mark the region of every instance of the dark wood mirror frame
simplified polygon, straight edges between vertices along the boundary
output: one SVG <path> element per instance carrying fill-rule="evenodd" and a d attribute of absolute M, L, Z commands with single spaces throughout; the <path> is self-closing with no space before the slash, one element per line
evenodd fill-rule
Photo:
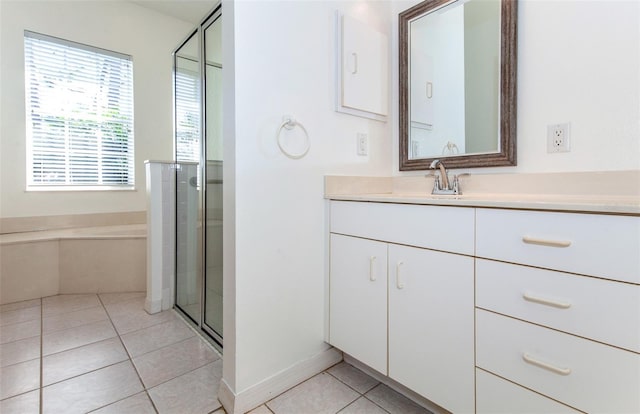
<path fill-rule="evenodd" d="M 517 164 L 516 149 L 516 137 L 517 133 L 516 122 L 517 94 L 517 0 L 502 0 L 501 7 L 501 20 L 500 97 L 500 152 L 475 154 L 442 157 L 447 168 L 459 168 L 509 166 L 513 166 Z M 434 9 L 451 2 L 451 0 L 426 0 L 399 14 L 399 85 L 400 89 L 399 118 L 399 128 L 400 162 L 399 167 L 401 171 L 429 169 L 431 162 L 438 157 L 414 159 L 409 159 L 409 112 L 408 102 L 409 96 L 408 73 L 409 45 L 408 38 L 410 21 Z"/>

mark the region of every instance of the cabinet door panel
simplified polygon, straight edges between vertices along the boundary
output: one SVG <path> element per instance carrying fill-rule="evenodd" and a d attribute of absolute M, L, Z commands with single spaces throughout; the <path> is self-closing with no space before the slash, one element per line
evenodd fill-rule
<path fill-rule="evenodd" d="M 433 402 L 454 413 L 474 412 L 474 271 L 472 258 L 458 255 L 389 244 L 389 376 Z"/>
<path fill-rule="evenodd" d="M 330 341 L 332 345 L 385 375 L 387 374 L 387 244 L 364 239 L 332 234 L 331 238 L 330 295 Z"/>

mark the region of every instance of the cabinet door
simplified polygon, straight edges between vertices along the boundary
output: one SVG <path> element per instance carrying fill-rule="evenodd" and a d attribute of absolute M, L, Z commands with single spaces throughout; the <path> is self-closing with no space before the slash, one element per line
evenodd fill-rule
<path fill-rule="evenodd" d="M 389 244 L 389 376 L 433 402 L 454 413 L 469 413 L 474 411 L 474 269 L 473 258 L 459 255 Z"/>
<path fill-rule="evenodd" d="M 387 374 L 387 244 L 360 238 L 332 234 L 330 241 L 330 329 L 329 340 L 332 345 L 385 375 Z"/>

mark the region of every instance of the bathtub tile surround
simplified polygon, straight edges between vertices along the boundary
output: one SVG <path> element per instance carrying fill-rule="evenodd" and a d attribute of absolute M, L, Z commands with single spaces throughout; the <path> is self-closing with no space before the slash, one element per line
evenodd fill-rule
<path fill-rule="evenodd" d="M 127 293 L 62 295 L 2 305 L 0 311 L 0 410 L 3 414 L 20 413 L 85 413 L 95 411 L 102 413 L 124 413 L 214 412 L 221 407 L 215 396 L 222 373 L 222 360 L 217 352 L 171 310 L 149 316 L 143 309 L 145 292 Z"/>
<path fill-rule="evenodd" d="M 86 214 L 62 216 L 0 218 L 0 304 L 17 302 L 60 294 L 139 291 L 144 290 L 146 285 L 146 228 L 144 212 Z"/>

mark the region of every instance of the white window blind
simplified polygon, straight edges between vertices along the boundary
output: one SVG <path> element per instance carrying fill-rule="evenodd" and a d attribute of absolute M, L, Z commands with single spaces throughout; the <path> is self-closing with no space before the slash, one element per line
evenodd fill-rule
<path fill-rule="evenodd" d="M 39 34 L 25 31 L 25 66 L 27 141 L 27 188 L 46 187 L 103 187 L 132 188 L 134 184 L 133 86 L 132 60 L 130 56 Z"/>
<path fill-rule="evenodd" d="M 190 70 L 183 67 L 188 64 L 197 64 L 197 62 L 193 62 L 181 57 L 176 58 L 184 63 L 177 65 L 175 76 L 175 94 L 176 128 L 176 161 L 181 162 L 200 162 L 200 97 L 199 92 L 200 74 L 196 71 Z"/>

